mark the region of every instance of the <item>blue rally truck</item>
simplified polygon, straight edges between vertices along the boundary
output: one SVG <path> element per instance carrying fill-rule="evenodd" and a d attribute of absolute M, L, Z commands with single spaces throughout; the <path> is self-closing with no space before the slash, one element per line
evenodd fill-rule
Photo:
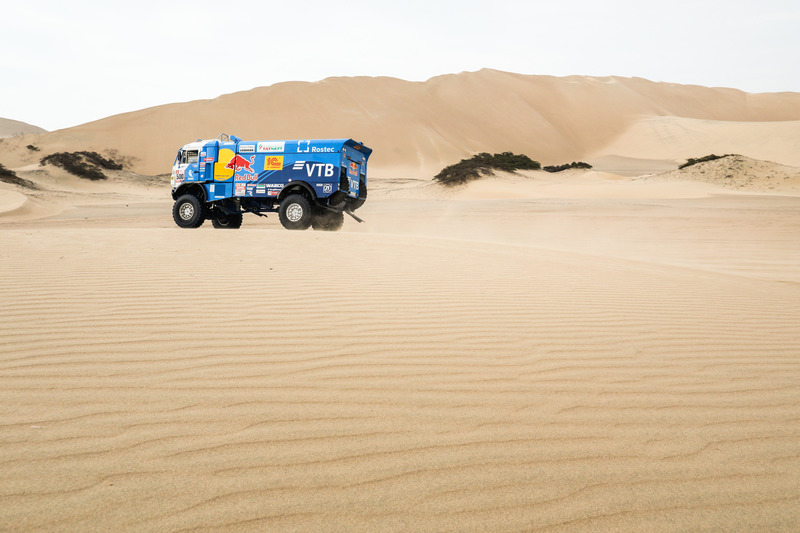
<path fill-rule="evenodd" d="M 243 141 L 237 137 L 224 134 L 213 140 L 200 140 L 187 144 L 180 149 L 174 162 L 171 179 L 174 221 L 182 228 L 197 228 L 210 218 L 215 228 L 240 228 L 245 211 L 264 217 L 265 212 L 278 212 L 281 225 L 290 230 L 304 230 L 310 227 L 319 230 L 337 231 L 343 226 L 344 212 L 361 222 L 353 212 L 364 204 L 367 196 L 367 161 L 372 153 L 371 149 L 351 139 L 263 141 Z"/>

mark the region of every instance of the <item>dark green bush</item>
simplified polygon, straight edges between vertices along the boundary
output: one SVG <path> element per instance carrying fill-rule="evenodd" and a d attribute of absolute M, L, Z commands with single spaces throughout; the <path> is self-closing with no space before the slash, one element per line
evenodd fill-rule
<path fill-rule="evenodd" d="M 32 189 L 37 189 L 38 187 L 32 182 L 28 180 L 18 177 L 16 173 L 0 164 L 0 181 Z"/>
<path fill-rule="evenodd" d="M 570 169 L 591 169 L 593 165 L 583 162 L 572 162 L 572 163 L 555 166 L 546 166 L 542 170 L 553 173 L 559 172 Z"/>
<path fill-rule="evenodd" d="M 714 154 L 710 154 L 699 158 L 691 158 L 687 159 L 687 162 L 679 166 L 679 169 L 683 169 L 690 166 L 700 163 L 719 159 L 733 155 L 734 154 L 727 154 L 720 156 Z"/>
<path fill-rule="evenodd" d="M 28 146 L 27 144 L 27 149 L 31 150 L 32 151 L 37 151 L 41 150 L 37 147 L 33 145 L 29 144 Z"/>
<path fill-rule="evenodd" d="M 462 184 L 486 175 L 492 175 L 494 170 L 500 170 L 510 172 L 521 169 L 536 170 L 542 169 L 540 163 L 531 159 L 526 155 L 507 152 L 496 154 L 480 153 L 468 159 L 463 159 L 458 163 L 446 167 L 433 178 L 446 185 L 453 185 Z"/>
<path fill-rule="evenodd" d="M 110 159 L 105 158 L 96 152 L 81 151 L 79 152 L 60 152 L 49 155 L 41 159 L 40 163 L 42 166 L 46 164 L 51 164 L 61 168 L 74 175 L 92 180 L 101 180 L 106 179 L 106 175 L 99 169 L 118 170 L 122 170 L 122 165 Z"/>

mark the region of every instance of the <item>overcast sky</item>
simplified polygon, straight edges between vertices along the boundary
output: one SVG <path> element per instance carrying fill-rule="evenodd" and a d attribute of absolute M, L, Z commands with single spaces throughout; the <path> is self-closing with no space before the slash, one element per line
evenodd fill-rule
<path fill-rule="evenodd" d="M 549 0 L 544 2 L 505 0 L 322 1 L 318 0 L 233 2 L 146 0 L 131 2 L 42 0 L 35 2 L 3 2 L 0 6 L 0 117 L 24 121 L 51 130 L 161 104 L 207 98 L 284 81 L 314 81 L 333 76 L 390 76 L 420 82 L 436 75 L 491 68 L 527 74 L 565 75 L 634 76 L 675 83 L 730 87 L 752 92 L 800 91 L 800 0 L 646 1 Z"/>

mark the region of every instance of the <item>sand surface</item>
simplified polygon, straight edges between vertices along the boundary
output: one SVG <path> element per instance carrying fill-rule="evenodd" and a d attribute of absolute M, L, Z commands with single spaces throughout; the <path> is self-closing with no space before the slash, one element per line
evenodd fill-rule
<path fill-rule="evenodd" d="M 29 135 L 0 141 L 0 162 L 9 168 L 38 163 L 42 156 L 61 151 L 94 150 L 130 164 L 127 168 L 143 174 L 167 173 L 179 147 L 200 138 L 212 139 L 225 132 L 247 140 L 351 138 L 364 142 L 375 151 L 369 162 L 370 171 L 389 176 L 433 176 L 444 167 L 476 153 L 512 151 L 525 154 L 547 166 L 585 160 L 600 169 L 608 158 L 646 159 L 672 163 L 672 169 L 690 157 L 700 157 L 712 152 L 734 153 L 800 167 L 800 93 L 750 94 L 737 90 L 655 82 L 639 78 L 576 76 L 561 77 L 524 75 L 487 69 L 435 77 L 421 83 L 386 77 L 335 77 L 316 82 L 288 82 L 220 96 L 214 99 L 171 104 L 126 113 L 42 135 Z"/>
<path fill-rule="evenodd" d="M 375 179 L 360 225 L 348 218 L 341 233 L 285 231 L 273 216 L 264 221 L 248 215 L 239 231 L 175 228 L 167 188 L 117 181 L 91 187 L 43 174 L 36 178 L 50 193 L 0 185 L 0 522 L 7 531 L 246 531 L 792 531 L 800 526 L 800 196 L 732 192 L 713 183 L 632 180 L 601 173 L 554 175 L 498 176 L 496 194 L 486 199 L 488 181 L 449 191 L 416 179 Z M 27 201 L 39 209 L 19 212 Z"/>

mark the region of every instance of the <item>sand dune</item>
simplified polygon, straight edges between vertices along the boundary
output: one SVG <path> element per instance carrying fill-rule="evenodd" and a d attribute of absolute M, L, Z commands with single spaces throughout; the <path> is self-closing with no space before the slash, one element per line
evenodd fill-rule
<path fill-rule="evenodd" d="M 678 160 L 705 155 L 688 135 L 682 144 L 661 146 L 662 126 L 642 123 L 643 117 L 678 117 L 680 128 L 699 128 L 697 136 L 708 129 L 706 120 L 723 129 L 720 121 L 731 122 L 734 133 L 721 136 L 734 142 L 714 144 L 714 150 L 765 158 L 784 164 L 797 164 L 798 122 L 800 118 L 800 93 L 748 94 L 737 90 L 657 83 L 637 78 L 620 78 L 528 76 L 490 70 L 434 77 L 423 83 L 387 78 L 330 78 L 316 83 L 288 82 L 227 95 L 215 99 L 166 105 L 116 116 L 48 134 L 7 140 L 0 144 L 0 162 L 12 168 L 34 163 L 44 154 L 62 150 L 114 150 L 133 159 L 131 170 L 146 174 L 167 174 L 177 148 L 197 138 L 212 138 L 223 132 L 259 139 L 355 137 L 375 149 L 371 164 L 373 171 L 384 176 L 432 176 L 445 166 L 479 151 L 525 153 L 547 165 L 594 157 L 617 155 L 640 158 Z M 763 133 L 782 135 L 776 146 L 766 149 Z M 764 131 L 753 135 L 746 134 L 750 123 Z M 24 147 L 31 143 L 41 148 L 41 152 L 31 152 Z"/>
<path fill-rule="evenodd" d="M 767 122 L 746 122 L 705 120 L 671 116 L 647 116 L 636 121 L 621 135 L 600 150 L 604 153 L 643 159 L 680 160 L 715 153 L 719 154 L 732 153 L 744 154 L 752 158 L 778 162 L 788 165 L 800 166 L 800 121 L 790 120 Z"/>
<path fill-rule="evenodd" d="M 3 118 L 0 118 L 0 138 L 11 137 L 17 135 L 46 133 L 45 129 L 23 122 L 15 120 Z"/>
<path fill-rule="evenodd" d="M 35 221 L 18 215 L 20 189 L 0 183 L 0 338 L 0 503 L 0 523 L 9 531 L 51 530 L 490 531 L 652 531 L 705 530 L 786 531 L 800 529 L 800 335 L 800 214 L 797 197 L 742 194 L 712 184 L 622 179 L 600 173 L 498 175 L 503 193 L 487 200 L 483 182 L 449 191 L 420 180 L 377 179 L 359 225 L 348 218 L 342 233 L 285 232 L 274 219 L 248 217 L 239 231 L 175 228 L 166 188 L 114 175 L 106 184 L 70 181 L 45 169 L 26 173 L 54 198 L 59 212 Z M 28 191 L 28 201 L 45 201 L 38 191 Z"/>
<path fill-rule="evenodd" d="M 703 162 L 682 169 L 641 178 L 642 180 L 660 182 L 683 182 L 690 181 L 710 184 L 728 189 L 777 194 L 787 194 L 800 195 L 800 168 L 781 165 L 766 161 L 759 161 L 739 155 L 730 155 L 711 161 Z"/>

